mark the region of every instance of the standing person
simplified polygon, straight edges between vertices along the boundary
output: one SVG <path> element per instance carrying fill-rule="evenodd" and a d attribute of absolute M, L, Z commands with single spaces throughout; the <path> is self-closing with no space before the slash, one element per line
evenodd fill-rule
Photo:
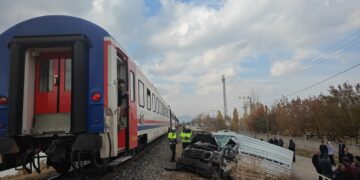
<path fill-rule="evenodd" d="M 182 146 L 184 150 L 188 145 L 189 145 L 191 141 L 192 131 L 191 131 L 189 126 L 185 126 L 185 127 L 182 132 L 181 131 L 180 137 L 182 141 Z"/>
<path fill-rule="evenodd" d="M 118 87 L 117 91 L 118 95 L 117 104 L 118 125 L 122 127 L 127 126 L 127 115 L 128 117 L 127 100 L 128 96 L 126 88 L 126 84 L 124 80 L 122 79 L 118 79 L 117 82 L 117 87 Z"/>
<path fill-rule="evenodd" d="M 349 157 L 345 155 L 343 158 L 344 165 L 345 167 L 345 171 L 347 175 L 348 173 L 347 177 L 350 177 L 347 179 L 351 180 L 355 179 L 353 178 L 352 167 L 352 162 L 351 162 Z"/>
<path fill-rule="evenodd" d="M 175 127 L 172 127 L 170 131 L 168 133 L 168 139 L 171 151 L 172 151 L 172 154 L 170 162 L 175 162 L 175 156 L 176 150 L 177 138 L 176 131 Z"/>
<path fill-rule="evenodd" d="M 353 163 L 353 157 L 354 157 L 349 151 L 348 147 L 345 147 L 344 150 L 343 161 L 345 157 L 348 157 L 349 158 L 349 162 L 352 163 Z M 346 165 L 345 161 L 344 164 Z"/>
<path fill-rule="evenodd" d="M 328 149 L 326 145 L 325 145 L 323 140 L 321 140 L 321 143 L 319 147 L 321 155 L 322 154 L 328 154 Z"/>
<path fill-rule="evenodd" d="M 274 144 L 274 141 L 271 137 L 268 142 L 271 144 Z"/>
<path fill-rule="evenodd" d="M 327 147 L 329 156 L 332 166 L 336 166 L 334 158 L 335 149 L 329 140 L 328 142 L 327 140 Z"/>
<path fill-rule="evenodd" d="M 338 148 L 339 146 L 338 150 L 339 162 L 342 163 L 343 163 L 344 150 L 346 146 L 342 141 L 340 138 L 339 143 L 339 144 Z"/>
<path fill-rule="evenodd" d="M 351 172 L 354 179 L 360 179 L 360 156 L 356 156 L 354 159 L 354 161 L 351 166 Z"/>
<path fill-rule="evenodd" d="M 320 156 L 318 163 L 319 168 L 320 172 L 320 174 L 321 174 L 329 178 L 332 178 L 332 167 L 331 162 L 327 153 L 321 153 Z"/>
<path fill-rule="evenodd" d="M 123 79 L 119 79 L 117 80 L 118 90 L 118 106 L 119 108 L 122 104 L 122 100 L 126 98 L 127 96 L 126 88 L 126 84 L 124 80 Z"/>
<path fill-rule="evenodd" d="M 318 150 L 317 149 L 315 153 L 312 157 L 312 163 L 315 168 L 318 174 L 319 173 L 321 172 L 319 166 L 319 162 L 318 164 L 320 156 L 320 151 Z M 319 178 L 320 180 L 320 177 Z"/>
<path fill-rule="evenodd" d="M 284 143 L 281 137 L 280 136 L 278 143 L 279 146 L 282 147 L 283 147 Z"/>
<path fill-rule="evenodd" d="M 334 175 L 332 179 L 335 180 L 351 180 L 352 178 L 352 177 L 351 173 L 347 172 L 346 168 L 344 164 L 340 163 L 337 168 L 334 172 Z"/>
<path fill-rule="evenodd" d="M 288 149 L 294 152 L 293 157 L 293 162 L 297 161 L 295 159 L 295 150 L 296 146 L 295 142 L 291 139 L 290 138 L 289 143 Z"/>
<path fill-rule="evenodd" d="M 273 143 L 274 145 L 278 145 L 278 140 L 275 136 L 274 139 Z"/>

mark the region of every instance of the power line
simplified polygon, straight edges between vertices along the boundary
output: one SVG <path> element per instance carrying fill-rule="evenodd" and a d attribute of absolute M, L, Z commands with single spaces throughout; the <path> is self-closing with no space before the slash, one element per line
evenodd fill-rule
<path fill-rule="evenodd" d="M 358 66 L 360 66 L 360 63 L 357 64 L 349 68 L 338 73 L 327 78 L 323 80 L 313 84 L 304 88 L 294 92 L 287 95 L 282 95 L 282 97 L 280 98 L 276 98 L 272 100 L 267 102 L 266 104 L 270 103 L 271 102 L 275 102 L 277 100 L 285 98 L 296 94 L 309 89 L 318 85 L 333 78 L 338 76 L 357 67 Z"/>
<path fill-rule="evenodd" d="M 316 64 L 320 63 L 316 61 L 320 61 L 321 63 L 321 56 L 326 55 L 326 52 L 330 52 L 330 54 L 336 52 L 341 49 L 347 46 L 353 42 L 350 42 L 358 39 L 356 38 L 359 34 L 357 33 L 360 33 L 360 30 L 358 30 L 356 31 L 348 36 L 347 36 L 334 45 L 329 47 L 330 48 L 325 49 L 323 53 L 317 55 L 312 58 L 310 63 L 306 64 L 306 67 L 297 71 L 293 72 L 289 72 L 284 74 L 283 76 L 287 76 L 288 78 L 289 79 L 305 71 L 311 67 L 315 65 L 315 62 Z M 353 39 L 346 43 L 346 40 L 351 38 L 355 35 L 355 39 Z M 351 45 L 350 47 L 352 47 Z M 313 63 L 314 65 L 312 65 Z"/>
<path fill-rule="evenodd" d="M 338 50 L 345 50 L 350 48 L 360 43 L 360 41 L 355 42 L 357 41 L 347 44 L 344 46 L 329 54 L 328 53 L 328 57 L 323 57 L 324 59 L 327 58 L 325 59 L 330 59 L 337 56 L 341 51 Z M 289 75 L 287 78 L 288 79 L 290 79 L 297 76 L 298 75 L 311 68 L 318 64 L 322 63 L 325 61 L 320 59 L 322 57 L 319 57 L 319 61 L 318 61 L 312 65 L 310 64 L 306 67 L 305 67 L 294 73 Z"/>
<path fill-rule="evenodd" d="M 297 91 L 287 95 L 285 96 L 288 97 L 294 95 L 298 93 L 306 90 L 316 86 L 324 82 L 329 80 L 342 74 L 358 66 L 360 66 L 360 63 L 357 64 L 349 68 L 338 73 L 323 80 L 319 82 L 313 84 L 309 86 Z"/>

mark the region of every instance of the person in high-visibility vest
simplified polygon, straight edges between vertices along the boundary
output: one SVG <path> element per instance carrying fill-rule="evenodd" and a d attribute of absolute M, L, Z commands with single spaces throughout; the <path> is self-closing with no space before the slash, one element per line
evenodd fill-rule
<path fill-rule="evenodd" d="M 171 151 L 172 151 L 172 154 L 170 162 L 174 162 L 175 160 L 176 146 L 177 142 L 177 138 L 176 131 L 175 127 L 172 127 L 170 131 L 168 133 L 168 139 Z"/>
<path fill-rule="evenodd" d="M 189 127 L 190 126 L 186 126 L 183 130 L 180 135 L 182 142 L 182 146 L 184 150 L 190 143 L 191 141 L 192 132 Z"/>

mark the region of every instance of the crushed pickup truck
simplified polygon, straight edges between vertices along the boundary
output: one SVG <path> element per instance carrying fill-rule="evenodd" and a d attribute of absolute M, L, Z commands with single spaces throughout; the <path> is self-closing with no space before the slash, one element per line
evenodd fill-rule
<path fill-rule="evenodd" d="M 211 133 L 205 132 L 197 132 L 188 147 L 183 150 L 181 158 L 178 159 L 176 165 L 176 170 L 187 170 L 201 175 L 207 178 L 222 179 L 263 179 L 267 177 L 273 178 L 284 177 L 290 177 L 293 152 L 281 147 L 273 145 L 269 143 L 245 136 L 233 132 L 223 131 Z"/>
<path fill-rule="evenodd" d="M 217 142 L 217 141 L 211 133 L 203 132 L 201 133 L 197 133 L 192 140 L 189 146 L 183 150 L 181 158 L 178 159 L 176 165 L 176 170 L 185 170 L 194 172 L 199 174 L 205 177 L 210 178 L 232 179 L 229 173 L 228 173 L 232 166 L 236 165 L 238 159 L 237 158 L 238 153 L 239 145 L 234 139 L 230 138 L 227 142 L 221 149 Z"/>

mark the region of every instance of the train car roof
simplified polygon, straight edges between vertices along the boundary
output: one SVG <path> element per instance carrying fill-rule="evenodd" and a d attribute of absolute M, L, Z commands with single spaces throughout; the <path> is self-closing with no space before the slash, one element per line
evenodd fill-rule
<path fill-rule="evenodd" d="M 99 36 L 106 37 L 104 36 L 109 36 L 109 33 L 101 27 L 93 23 L 83 19 L 71 16 L 61 15 L 49 15 L 47 16 L 42 16 L 29 19 L 19 23 L 11 27 L 5 31 L 0 35 L 0 38 L 4 38 L 8 36 L 14 36 L 12 35 L 21 36 L 33 36 L 40 35 L 42 36 L 47 34 L 51 35 L 55 35 L 74 34 L 74 30 L 78 30 L 80 32 L 84 32 L 88 37 Z"/>
<path fill-rule="evenodd" d="M 75 17 L 62 15 L 51 15 L 47 16 L 42 16 L 29 19 L 14 25 L 0 34 L 0 60 L 1 64 L 0 68 L 0 72 L 2 72 L 0 76 L 0 82 L 7 84 L 8 80 L 9 69 L 10 63 L 10 52 L 8 46 L 11 41 L 14 37 L 21 36 L 45 36 L 68 35 L 81 34 L 86 36 L 89 41 L 91 48 L 90 52 L 93 58 L 99 58 L 103 57 L 103 54 L 93 50 L 96 49 L 102 49 L 103 45 L 104 37 L 110 36 L 108 32 L 101 27 L 93 23 L 83 19 Z M 0 86 L 0 95 L 8 95 L 8 90 L 7 86 Z"/>

